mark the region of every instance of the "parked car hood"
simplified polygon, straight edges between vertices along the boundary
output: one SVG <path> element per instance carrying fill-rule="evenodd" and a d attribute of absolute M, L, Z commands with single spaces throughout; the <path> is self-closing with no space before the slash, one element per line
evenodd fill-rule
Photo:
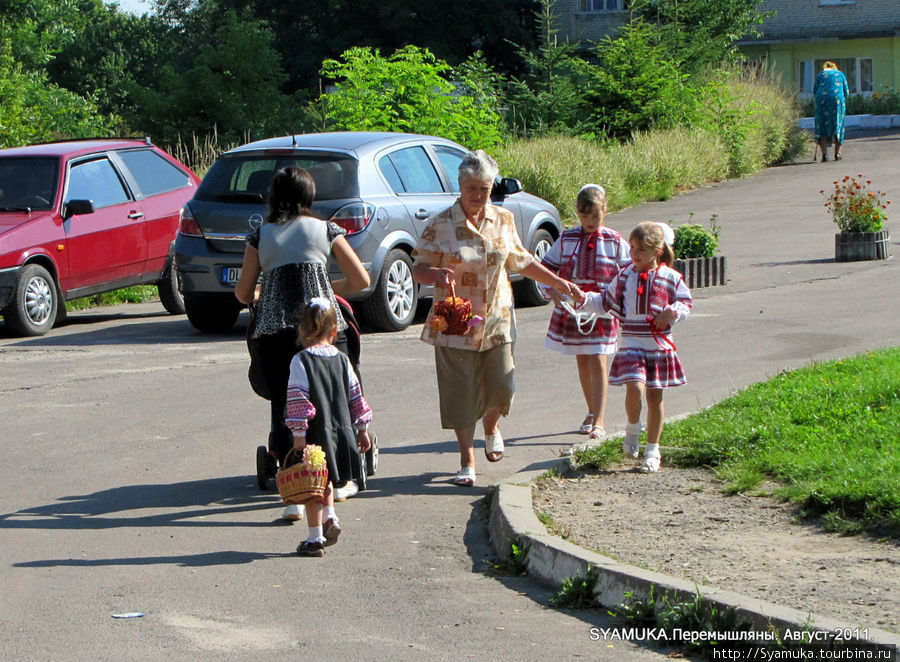
<path fill-rule="evenodd" d="M 10 212 L 0 211 L 0 236 L 10 231 L 27 223 L 34 222 L 53 215 L 48 212 L 29 213 L 19 212 Z"/>

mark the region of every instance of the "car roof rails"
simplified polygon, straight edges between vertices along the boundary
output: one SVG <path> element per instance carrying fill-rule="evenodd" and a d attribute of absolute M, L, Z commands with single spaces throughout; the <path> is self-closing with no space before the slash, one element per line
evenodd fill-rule
<path fill-rule="evenodd" d="M 149 136 L 96 136 L 94 137 L 71 138 L 65 139 L 60 139 L 37 143 L 29 143 L 29 145 L 45 145 L 61 143 L 100 141 L 119 141 L 124 140 L 143 141 L 147 146 L 152 146 L 153 142 Z"/>

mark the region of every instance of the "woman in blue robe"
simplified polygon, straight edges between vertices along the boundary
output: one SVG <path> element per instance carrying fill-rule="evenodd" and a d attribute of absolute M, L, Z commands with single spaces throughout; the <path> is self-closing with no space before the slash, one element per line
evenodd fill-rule
<path fill-rule="evenodd" d="M 828 161 L 827 148 L 829 144 L 834 143 L 834 160 L 841 160 L 841 149 L 844 137 L 845 102 L 850 93 L 846 77 L 833 62 L 828 61 L 824 64 L 824 68 L 816 77 L 814 82 L 815 114 L 815 139 L 822 151 L 822 162 Z"/>

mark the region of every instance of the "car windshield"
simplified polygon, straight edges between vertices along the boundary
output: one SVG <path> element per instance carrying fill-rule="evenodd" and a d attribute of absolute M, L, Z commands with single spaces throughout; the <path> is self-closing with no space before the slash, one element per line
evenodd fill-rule
<path fill-rule="evenodd" d="M 12 211 L 23 210 L 44 211 L 53 209 L 57 187 L 58 159 L 50 157 L 1 157 L 0 162 L 0 211 Z"/>
<path fill-rule="evenodd" d="M 196 200 L 259 203 L 267 199 L 269 185 L 275 171 L 283 167 L 296 166 L 308 170 L 316 182 L 316 200 L 331 200 L 358 197 L 357 170 L 357 160 L 342 155 L 293 152 L 289 154 L 268 154 L 227 156 L 218 160 L 205 176 L 195 196 Z"/>

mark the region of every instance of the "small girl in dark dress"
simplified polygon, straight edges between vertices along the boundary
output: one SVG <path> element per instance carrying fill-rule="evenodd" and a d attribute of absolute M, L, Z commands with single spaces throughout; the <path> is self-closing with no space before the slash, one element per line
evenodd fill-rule
<path fill-rule="evenodd" d="M 334 506 L 334 485 L 342 485 L 365 471 L 362 456 L 371 446 L 368 429 L 373 414 L 362 393 L 360 384 L 346 354 L 339 351 L 333 343 L 337 334 L 337 313 L 329 298 L 314 297 L 304 306 L 300 316 L 299 337 L 305 349 L 295 355 L 290 365 L 285 422 L 294 435 L 294 448 L 301 450 L 309 443 L 318 445 L 324 450 L 329 474 L 329 482 L 322 500 L 307 504 L 308 537 L 296 548 L 300 556 L 322 557 L 325 547 L 336 543 L 341 530 Z"/>

